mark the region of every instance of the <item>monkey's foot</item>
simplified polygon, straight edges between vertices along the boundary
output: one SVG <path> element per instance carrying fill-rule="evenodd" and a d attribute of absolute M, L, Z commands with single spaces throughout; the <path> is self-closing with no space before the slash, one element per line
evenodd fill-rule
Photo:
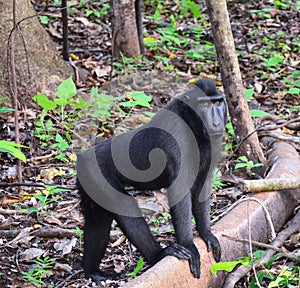
<path fill-rule="evenodd" d="M 89 277 L 90 278 L 98 285 L 100 285 L 102 281 L 111 280 L 119 280 L 125 278 L 125 275 L 119 273 L 109 272 L 101 271 L 97 271 L 97 272 L 90 274 Z"/>

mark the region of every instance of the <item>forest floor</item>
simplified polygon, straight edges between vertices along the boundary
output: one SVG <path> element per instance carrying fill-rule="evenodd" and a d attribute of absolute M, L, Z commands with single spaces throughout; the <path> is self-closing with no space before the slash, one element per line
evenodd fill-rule
<path fill-rule="evenodd" d="M 27 121 L 21 123 L 20 128 L 22 143 L 31 148 L 22 150 L 28 160 L 23 166 L 23 181 L 30 183 L 44 183 L 58 187 L 21 186 L 21 194 L 18 187 L 8 185 L 16 180 L 15 158 L 2 152 L 0 162 L 0 181 L 8 184 L 0 187 L 0 256 L 1 262 L 0 287 L 93 287 L 91 281 L 84 278 L 81 268 L 83 219 L 79 207 L 79 198 L 75 189 L 75 161 L 74 152 L 68 142 L 71 138 L 66 130 L 62 133 L 61 110 L 50 109 L 44 119 L 48 130 L 39 130 L 42 126 L 35 122 L 42 114 L 42 108 L 30 108 Z M 205 77 L 220 79 L 220 75 L 210 27 L 204 3 L 197 1 L 198 5 L 191 1 L 146 1 L 144 19 L 146 52 L 143 60 L 123 58 L 123 63 L 111 63 L 111 31 L 108 12 L 109 1 L 69 1 L 69 39 L 71 59 L 77 71 L 84 71 L 77 81 L 77 95 L 81 95 L 85 101 L 91 101 L 92 96 L 98 94 L 94 87 L 110 89 L 112 85 L 118 95 L 133 91 L 142 91 L 151 96 L 150 109 L 140 105 L 124 106 L 125 116 L 116 108 L 118 103 L 109 102 L 109 109 L 101 110 L 103 103 L 93 100 L 101 119 L 96 129 L 91 129 L 92 134 L 108 137 L 137 126 L 166 103 L 174 93 L 180 93 L 190 79 Z M 228 7 L 243 80 L 256 126 L 260 125 L 260 117 L 270 114 L 279 119 L 289 120 L 299 118 L 300 96 L 300 6 L 299 1 L 284 0 L 280 1 L 228 1 Z M 212 202 L 212 222 L 216 221 L 221 213 L 227 210 L 243 194 L 231 189 L 228 179 L 232 179 L 232 175 L 248 178 L 251 170 L 235 169 L 235 165 L 241 161 L 231 154 L 237 146 L 229 126 L 225 138 L 225 152 L 220 169 L 223 175 L 221 179 L 216 179 Z M 174 240 L 170 216 L 166 209 L 165 190 L 140 195 L 148 222 L 157 240 L 164 245 Z M 100 268 L 128 274 L 134 270 L 140 255 L 115 226 L 111 233 L 111 242 Z M 62 26 L 57 1 L 40 1 L 32 1 L 37 12 L 44 12 L 41 20 L 61 52 L 62 46 Z M 275 262 L 262 281 L 261 287 L 265 287 L 285 269 L 297 266 L 290 260 L 282 258 Z M 13 115 L 0 113 L 0 138 L 14 141 Z M 286 249 L 299 253 L 299 235 L 294 235 L 285 244 Z M 253 284 L 253 272 L 238 283 L 236 287 L 258 287 Z M 282 132 L 291 137 L 299 137 L 299 124 L 290 129 L 282 127 Z M 82 113 L 66 110 L 70 126 Z M 104 287 L 120 287 L 126 280 L 103 283 Z M 135 95 L 126 94 L 121 101 L 131 102 Z M 291 287 L 296 281 L 290 283 L 279 287 Z M 94 136 L 88 135 L 89 141 L 95 141 Z"/>

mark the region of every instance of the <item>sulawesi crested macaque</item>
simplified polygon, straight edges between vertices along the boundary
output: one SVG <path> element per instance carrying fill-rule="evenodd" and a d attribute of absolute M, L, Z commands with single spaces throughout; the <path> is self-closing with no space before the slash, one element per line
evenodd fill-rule
<path fill-rule="evenodd" d="M 119 274 L 99 270 L 99 264 L 105 253 L 108 244 L 112 221 L 115 220 L 125 235 L 138 250 L 149 264 L 153 265 L 167 255 L 171 255 L 181 259 L 188 260 L 192 276 L 200 278 L 200 255 L 193 242 L 192 215 L 196 221 L 196 228 L 201 238 L 205 241 L 208 251 L 212 250 L 215 260 L 220 261 L 221 251 L 219 241 L 212 233 L 210 227 L 210 204 L 211 180 L 213 171 L 217 165 L 222 149 L 222 140 L 228 112 L 224 94 L 217 91 L 214 81 L 205 79 L 197 82 L 192 89 L 172 99 L 164 108 L 157 112 L 150 122 L 136 129 L 121 135 L 113 137 L 78 155 L 77 168 L 77 184 L 81 199 L 81 208 L 85 218 L 84 231 L 84 246 L 83 267 L 86 277 L 90 277 L 98 283 L 109 278 L 113 279 L 120 278 Z M 138 190 L 153 190 L 167 187 L 169 205 L 175 232 L 176 242 L 163 249 L 154 238 L 134 198 L 128 194 L 128 187 Z"/>

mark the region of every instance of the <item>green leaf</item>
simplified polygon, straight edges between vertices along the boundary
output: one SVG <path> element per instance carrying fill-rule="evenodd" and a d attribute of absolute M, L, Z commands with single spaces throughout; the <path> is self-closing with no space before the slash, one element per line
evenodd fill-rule
<path fill-rule="evenodd" d="M 66 105 L 74 102 L 74 100 L 57 99 L 56 100 L 55 98 L 54 103 L 60 106 L 64 106 L 62 107 L 66 106 Z"/>
<path fill-rule="evenodd" d="M 251 89 L 246 89 L 245 92 L 246 99 L 249 100 L 253 97 L 254 92 L 254 88 L 249 88 Z"/>
<path fill-rule="evenodd" d="M 235 169 L 239 169 L 242 168 L 247 167 L 247 164 L 245 163 L 238 163 L 235 165 Z"/>
<path fill-rule="evenodd" d="M 151 97 L 147 95 L 142 91 L 134 91 L 128 93 L 128 96 L 133 98 L 136 101 L 127 102 L 123 102 L 119 104 L 121 105 L 122 103 L 122 106 L 127 107 L 131 107 L 139 105 L 145 107 L 150 108 L 150 104 L 149 102 L 151 101 Z"/>
<path fill-rule="evenodd" d="M 127 274 L 126 276 L 133 278 L 136 277 L 139 272 L 143 267 L 144 266 L 144 262 L 143 258 L 139 258 L 138 262 L 135 269 L 132 273 Z"/>
<path fill-rule="evenodd" d="M 292 272 L 286 269 L 283 269 L 275 280 L 269 283 L 268 288 L 283 287 L 290 287 L 288 286 L 282 286 L 279 284 L 283 284 L 285 282 L 291 277 L 292 273 Z"/>
<path fill-rule="evenodd" d="M 62 138 L 62 136 L 58 133 L 57 132 L 55 140 L 58 142 L 58 147 L 63 151 L 69 148 L 69 145 L 66 140 Z"/>
<path fill-rule="evenodd" d="M 292 74 L 294 78 L 294 79 L 298 79 L 300 76 L 300 71 L 293 71 Z M 298 2 L 299 2 L 299 1 L 298 0 Z"/>
<path fill-rule="evenodd" d="M 38 94 L 34 96 L 33 99 L 39 106 L 48 111 L 48 110 L 52 110 L 56 108 L 56 104 L 54 102 L 50 101 L 48 97 L 44 94 Z"/>
<path fill-rule="evenodd" d="M 270 258 L 267 264 L 267 269 L 270 269 L 274 261 L 276 261 L 276 259 L 280 257 L 282 254 L 280 253 L 276 253 L 275 255 Z"/>
<path fill-rule="evenodd" d="M 70 77 L 62 82 L 58 87 L 58 89 L 56 95 L 57 95 L 59 99 L 64 100 L 65 102 L 69 99 L 75 96 L 76 94 L 76 87 L 72 79 L 72 77 Z"/>
<path fill-rule="evenodd" d="M 295 87 L 291 87 L 291 89 L 290 87 L 288 93 L 295 95 L 300 95 L 300 89 Z"/>
<path fill-rule="evenodd" d="M 239 263 L 240 265 L 240 261 L 229 261 L 227 262 L 221 262 L 213 264 L 210 269 L 211 273 L 216 276 L 217 275 L 217 271 L 224 271 L 231 272 Z"/>
<path fill-rule="evenodd" d="M 225 126 L 228 131 L 228 134 L 233 136 L 234 135 L 234 131 L 233 126 L 231 121 L 227 123 L 226 126 Z"/>
<path fill-rule="evenodd" d="M 48 16 L 39 16 L 40 22 L 43 24 L 48 24 L 50 19 L 50 17 Z"/>
<path fill-rule="evenodd" d="M 28 147 L 23 145 L 12 142 L 7 141 L 3 140 L 0 140 L 0 152 L 8 153 L 24 162 L 26 162 L 26 156 L 18 149 L 15 147 L 19 147 L 28 148 Z"/>
<path fill-rule="evenodd" d="M 43 202 L 45 201 L 46 196 L 42 195 L 34 195 L 35 198 L 40 201 Z"/>
<path fill-rule="evenodd" d="M 283 62 L 283 59 L 278 57 L 274 57 L 267 59 L 265 62 L 265 66 L 272 67 L 276 67 Z"/>
<path fill-rule="evenodd" d="M 255 167 L 259 167 L 265 165 L 261 163 L 254 163 L 256 164 L 252 164 L 253 169 Z M 254 162 L 250 161 L 248 162 L 252 162 L 252 163 Z"/>
<path fill-rule="evenodd" d="M 0 113 L 6 113 L 14 111 L 14 109 L 13 108 L 5 107 L 0 107 Z"/>
<path fill-rule="evenodd" d="M 253 253 L 253 257 L 254 257 L 256 261 L 260 261 L 266 254 L 266 251 L 262 250 L 258 250 L 254 252 Z M 261 164 L 262 165 L 258 165 L 260 166 L 263 165 L 261 163 L 257 163 L 257 164 Z"/>
<path fill-rule="evenodd" d="M 266 116 L 270 116 L 270 114 L 266 112 L 261 110 L 251 109 L 250 112 L 251 117 L 255 118 L 258 117 Z"/>
<path fill-rule="evenodd" d="M 205 59 L 205 55 L 203 54 L 201 54 L 192 50 L 190 50 L 186 52 L 188 56 L 189 57 L 193 59 Z"/>
<path fill-rule="evenodd" d="M 210 269 L 211 273 L 216 276 L 216 275 L 218 271 L 222 271 L 231 272 L 238 264 L 242 264 L 244 266 L 251 266 L 249 256 L 239 260 L 234 261 L 220 262 L 213 264 Z"/>
<path fill-rule="evenodd" d="M 49 119 L 45 122 L 45 126 L 48 131 L 53 131 L 54 130 L 53 125 L 53 123 L 51 119 Z"/>
<path fill-rule="evenodd" d="M 239 159 L 238 160 L 245 162 L 248 162 L 248 160 L 247 156 L 241 156 L 237 158 Z"/>
<path fill-rule="evenodd" d="M 79 102 L 73 105 L 73 109 L 81 109 L 86 108 L 92 105 L 91 104 L 91 103 L 88 102 L 83 100 L 82 96 L 78 96 L 78 98 Z"/>

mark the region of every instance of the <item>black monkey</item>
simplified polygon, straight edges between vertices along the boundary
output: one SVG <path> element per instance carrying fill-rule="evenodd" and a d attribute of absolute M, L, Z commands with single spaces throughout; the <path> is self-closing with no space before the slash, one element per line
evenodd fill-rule
<path fill-rule="evenodd" d="M 100 271 L 99 264 L 104 255 L 108 243 L 112 220 L 115 219 L 118 225 L 126 236 L 139 251 L 151 266 L 167 255 L 171 255 L 189 261 L 190 269 L 194 277 L 200 278 L 200 255 L 193 241 L 192 223 L 190 218 L 195 217 L 197 231 L 206 244 L 209 252 L 212 249 L 215 260 L 220 261 L 221 251 L 219 242 L 210 230 L 210 205 L 211 179 L 212 173 L 218 162 L 222 149 L 222 139 L 228 111 L 225 96 L 217 91 L 214 81 L 205 79 L 196 83 L 193 89 L 173 99 L 151 119 L 149 123 L 127 133 L 109 139 L 78 155 L 77 168 L 77 184 L 81 199 L 81 208 L 85 218 L 84 233 L 84 247 L 83 266 L 86 277 L 91 277 L 96 283 L 109 278 L 119 278 L 118 274 Z M 126 192 L 127 186 L 139 190 L 151 190 L 163 188 L 168 188 L 168 197 L 171 215 L 175 231 L 176 242 L 163 249 L 155 240 L 133 197 Z"/>

